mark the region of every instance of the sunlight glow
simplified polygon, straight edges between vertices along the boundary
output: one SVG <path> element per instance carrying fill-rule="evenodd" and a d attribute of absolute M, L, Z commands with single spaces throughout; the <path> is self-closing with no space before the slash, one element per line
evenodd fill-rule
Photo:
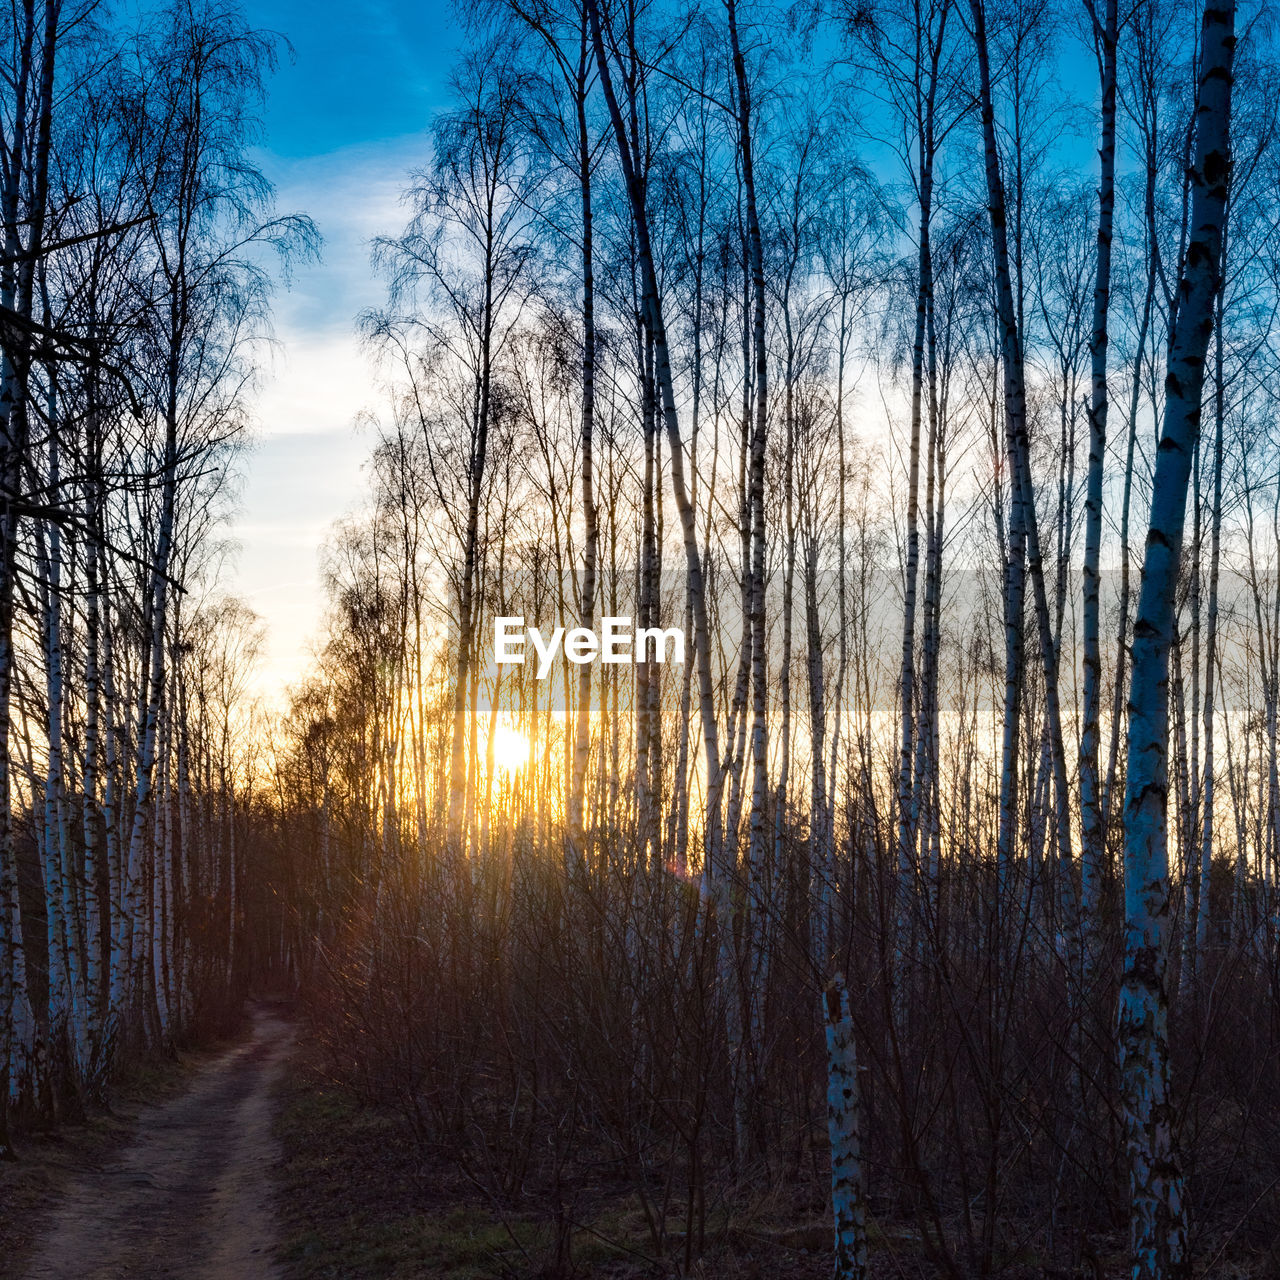
<path fill-rule="evenodd" d="M 526 735 L 504 725 L 498 725 L 494 731 L 491 743 L 494 763 L 497 769 L 510 775 L 523 769 L 529 759 L 530 745 Z"/>

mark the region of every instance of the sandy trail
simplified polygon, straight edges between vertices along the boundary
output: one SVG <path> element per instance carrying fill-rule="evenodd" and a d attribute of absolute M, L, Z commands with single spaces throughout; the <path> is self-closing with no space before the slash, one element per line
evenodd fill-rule
<path fill-rule="evenodd" d="M 29 1280 L 250 1280 L 279 1277 L 270 1252 L 275 1240 L 269 1174 L 279 1151 L 272 1133 L 275 1088 L 292 1044 L 292 1025 L 268 1002 L 252 1003 L 252 1037 L 204 1066 L 183 1096 L 141 1111 L 135 1139 L 103 1168 L 83 1173 L 69 1188 L 27 1273 Z"/>

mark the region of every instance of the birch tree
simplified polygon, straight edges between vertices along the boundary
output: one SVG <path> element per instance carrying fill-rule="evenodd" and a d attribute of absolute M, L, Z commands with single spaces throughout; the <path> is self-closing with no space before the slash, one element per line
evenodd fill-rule
<path fill-rule="evenodd" d="M 1170 902 L 1167 829 L 1169 726 L 1169 661 L 1174 621 L 1173 594 L 1182 548 L 1191 466 L 1200 431 L 1205 364 L 1221 280 L 1224 229 L 1231 164 L 1230 131 L 1236 7 L 1229 3 L 1204 9 L 1201 28 L 1189 238 L 1178 284 L 1177 311 L 1172 325 L 1164 410 L 1133 640 L 1133 671 L 1129 696 L 1129 739 L 1125 794 L 1125 948 L 1118 1028 L 1131 1204 L 1131 1267 L 1136 1280 L 1189 1274 L 1183 1182 L 1178 1160 L 1170 1077 L 1166 975 Z"/>

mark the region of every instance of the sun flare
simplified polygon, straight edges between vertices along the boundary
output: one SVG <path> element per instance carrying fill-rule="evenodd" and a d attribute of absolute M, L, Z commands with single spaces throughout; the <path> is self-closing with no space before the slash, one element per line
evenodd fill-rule
<path fill-rule="evenodd" d="M 504 725 L 498 725 L 494 731 L 491 743 L 495 768 L 509 774 L 519 772 L 527 763 L 530 752 L 530 745 L 527 736 Z"/>

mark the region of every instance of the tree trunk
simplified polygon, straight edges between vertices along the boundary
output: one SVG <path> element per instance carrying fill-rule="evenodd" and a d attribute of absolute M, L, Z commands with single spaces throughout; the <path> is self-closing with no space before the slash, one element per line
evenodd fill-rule
<path fill-rule="evenodd" d="M 1095 963 L 1097 922 L 1100 900 L 1103 847 L 1103 829 L 1099 787 L 1099 725 L 1102 679 L 1100 640 L 1100 556 L 1103 509 L 1103 481 L 1109 401 L 1107 358 L 1115 181 L 1118 0 L 1105 0 L 1105 18 L 1099 23 L 1091 0 L 1089 6 L 1099 53 L 1101 84 L 1101 127 L 1098 232 L 1092 332 L 1090 341 L 1091 386 L 1083 577 L 1083 718 L 1080 749 L 1079 778 L 1082 829 L 1082 956 L 1087 983 Z"/>
<path fill-rule="evenodd" d="M 1175 622 L 1174 598 L 1185 520 L 1190 469 L 1200 429 L 1204 366 L 1221 278 L 1223 240 L 1230 165 L 1229 139 L 1235 16 L 1234 0 L 1205 8 L 1202 21 L 1190 236 L 1181 276 L 1165 386 L 1166 397 L 1134 633 L 1125 805 L 1125 950 L 1118 1027 L 1124 1124 L 1130 1176 L 1132 1273 L 1135 1280 L 1162 1280 L 1191 1274 L 1186 1247 L 1186 1215 L 1174 1133 L 1175 1113 L 1170 1087 L 1166 984 L 1170 900 L 1167 843 L 1169 660 Z"/>

